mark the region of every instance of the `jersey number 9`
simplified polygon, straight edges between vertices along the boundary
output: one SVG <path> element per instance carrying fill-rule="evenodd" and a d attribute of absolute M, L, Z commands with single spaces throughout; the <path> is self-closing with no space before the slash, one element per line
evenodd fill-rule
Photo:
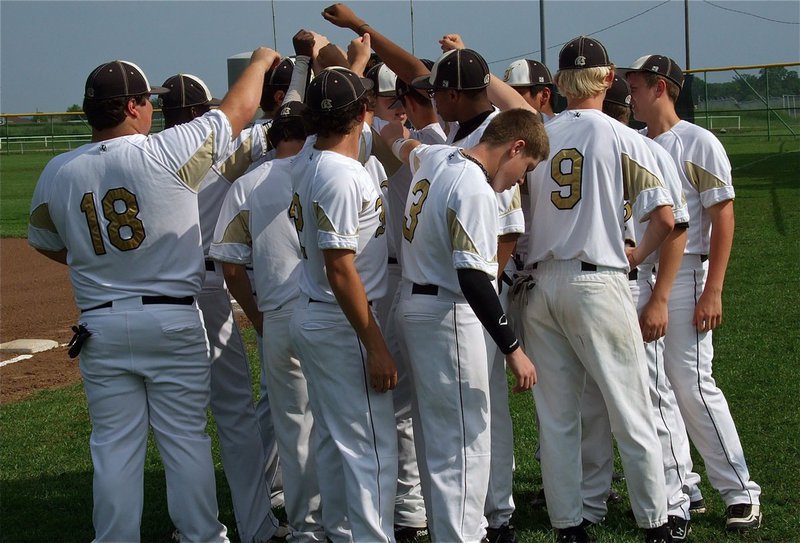
<path fill-rule="evenodd" d="M 553 158 L 551 164 L 551 178 L 561 187 L 565 187 L 569 189 L 567 194 L 563 195 L 561 190 L 551 191 L 551 201 L 557 209 L 566 210 L 574 208 L 581 198 L 582 180 L 582 169 L 583 155 L 576 149 L 572 148 L 570 149 L 562 149 Z"/>

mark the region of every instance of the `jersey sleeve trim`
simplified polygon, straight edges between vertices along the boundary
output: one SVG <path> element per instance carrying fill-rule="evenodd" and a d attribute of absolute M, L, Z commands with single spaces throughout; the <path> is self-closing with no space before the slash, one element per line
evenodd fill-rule
<path fill-rule="evenodd" d="M 41 230 L 45 230 L 52 233 L 57 233 L 57 230 L 49 212 L 49 207 L 47 203 L 42 203 L 31 212 L 29 219 L 29 224 L 33 227 Z"/>
<path fill-rule="evenodd" d="M 201 183 L 213 164 L 214 150 L 214 134 L 210 133 L 204 142 L 182 167 L 176 173 L 181 180 L 193 191 L 197 192 Z"/>
<path fill-rule="evenodd" d="M 252 150 L 253 144 L 252 137 L 248 137 L 223 161 L 217 166 L 221 174 L 227 181 L 231 183 L 244 174 L 247 169 L 252 163 Z"/>
<path fill-rule="evenodd" d="M 221 240 L 214 242 L 217 244 L 223 243 L 240 244 L 252 246 L 252 242 L 251 233 L 249 229 L 249 210 L 240 210 L 231 220 L 225 229 Z"/>
<path fill-rule="evenodd" d="M 641 192 L 651 189 L 662 188 L 664 187 L 663 181 L 628 155 L 623 153 L 622 156 L 622 163 L 623 177 L 627 194 L 627 200 L 633 204 L 636 200 Z"/>
<path fill-rule="evenodd" d="M 687 177 L 690 182 L 698 192 L 702 193 L 708 190 L 726 187 L 730 185 L 712 173 L 698 165 L 689 161 L 685 161 L 685 168 Z"/>

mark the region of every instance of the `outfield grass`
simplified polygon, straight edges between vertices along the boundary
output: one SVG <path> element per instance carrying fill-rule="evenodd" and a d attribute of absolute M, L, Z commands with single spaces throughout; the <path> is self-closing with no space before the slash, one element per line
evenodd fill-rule
<path fill-rule="evenodd" d="M 723 138 L 733 163 L 736 192 L 736 238 L 726 281 L 724 323 L 715 334 L 715 377 L 728 398 L 741 437 L 753 479 L 763 487 L 764 528 L 744 536 L 724 534 L 724 506 L 716 492 L 708 486 L 699 457 L 695 454 L 709 513 L 695 518 L 691 540 L 697 543 L 730 541 L 790 543 L 800 540 L 796 533 L 800 520 L 800 415 L 796 374 L 800 364 L 800 305 L 798 265 L 800 261 L 800 141 L 749 142 L 734 138 Z M 90 428 L 83 394 L 80 386 L 39 393 L 29 400 L 0 408 L 0 523 L 3 541 L 26 542 L 55 541 L 87 541 L 91 539 L 91 463 L 88 447 Z M 512 407 L 516 438 L 515 522 L 519 540 L 524 543 L 553 541 L 545 511 L 531 509 L 530 502 L 541 481 L 539 468 L 532 455 L 536 445 L 531 394 L 513 396 Z M 38 170 L 48 157 L 2 157 L 2 236 L 24 234 L 24 223 L 7 220 L 6 212 L 20 206 L 23 221 Z M 172 529 L 167 512 L 162 467 L 151 441 L 145 473 L 145 508 L 142 531 L 143 541 L 166 541 Z M 611 507 L 607 521 L 594 532 L 601 542 L 625 543 L 641 541 L 625 502 Z M 235 525 L 222 469 L 212 420 L 209 429 L 214 445 L 221 519 L 232 532 Z M 258 372 L 253 350 L 253 330 L 247 330 L 254 382 Z M 615 484 L 615 489 L 625 496 L 624 484 Z M 15 195 L 14 205 L 6 202 L 6 194 Z"/>

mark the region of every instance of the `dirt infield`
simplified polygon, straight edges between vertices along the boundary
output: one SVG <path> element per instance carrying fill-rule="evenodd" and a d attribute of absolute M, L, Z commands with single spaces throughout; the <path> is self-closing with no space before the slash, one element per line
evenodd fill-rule
<path fill-rule="evenodd" d="M 72 338 L 71 326 L 77 321 L 78 313 L 75 305 L 67 267 L 48 260 L 29 247 L 26 239 L 5 238 L 0 240 L 0 343 L 18 339 L 52 339 L 63 345 Z M 56 388 L 80 381 L 78 361 L 69 359 L 66 347 L 59 347 L 50 351 L 34 354 L 32 359 L 25 360 L 0 368 L 0 404 L 21 400 L 39 389 Z M 4 361 L 17 356 L 13 354 L 3 354 L 0 360 Z"/>

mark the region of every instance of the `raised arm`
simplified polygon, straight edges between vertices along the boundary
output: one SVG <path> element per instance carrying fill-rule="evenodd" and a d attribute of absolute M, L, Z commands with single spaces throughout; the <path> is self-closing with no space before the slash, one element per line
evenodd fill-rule
<path fill-rule="evenodd" d="M 416 57 L 384 36 L 359 17 L 346 4 L 338 3 L 327 7 L 322 13 L 323 18 L 335 25 L 342 28 L 348 28 L 360 35 L 369 34 L 372 49 L 380 56 L 382 61 L 403 81 L 410 84 L 414 78 L 429 74 L 430 70 Z"/>

